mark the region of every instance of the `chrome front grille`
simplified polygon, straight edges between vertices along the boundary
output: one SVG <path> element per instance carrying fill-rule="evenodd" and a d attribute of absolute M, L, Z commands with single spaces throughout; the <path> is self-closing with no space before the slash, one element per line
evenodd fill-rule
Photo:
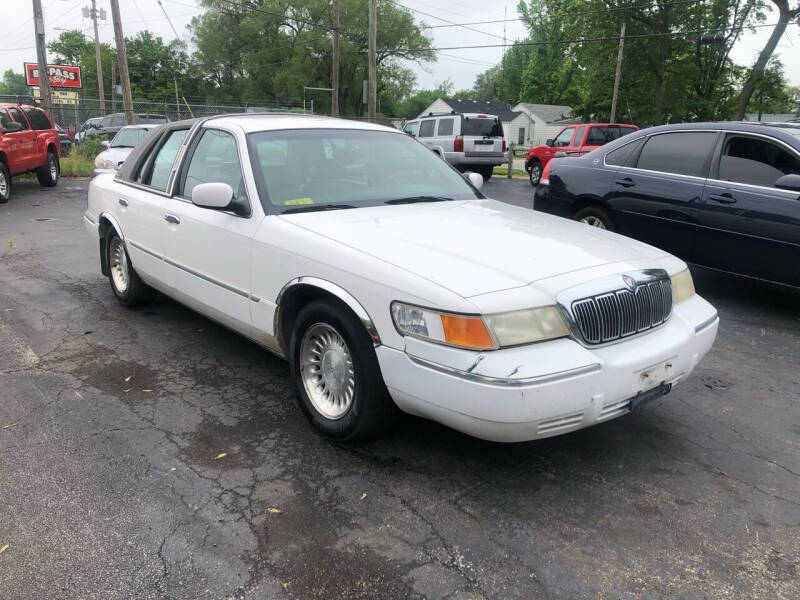
<path fill-rule="evenodd" d="M 625 275 L 625 282 L 633 285 L 574 300 L 571 305 L 571 315 L 585 342 L 589 344 L 601 344 L 628 337 L 658 326 L 668 319 L 672 309 L 672 290 L 670 277 L 666 276 L 641 282 Z"/>

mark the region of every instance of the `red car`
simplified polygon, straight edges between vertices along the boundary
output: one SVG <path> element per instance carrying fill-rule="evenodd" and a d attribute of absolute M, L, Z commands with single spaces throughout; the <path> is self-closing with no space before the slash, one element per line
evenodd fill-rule
<path fill-rule="evenodd" d="M 55 186 L 59 178 L 59 170 L 60 142 L 58 133 L 52 120 L 44 110 L 33 106 L 0 103 L 0 203 L 6 203 L 10 197 L 12 185 L 12 176 L 28 172 L 35 172 L 41 185 L 47 187 Z"/>
<path fill-rule="evenodd" d="M 535 187 L 539 182 L 544 168 L 557 152 L 564 152 L 570 156 L 579 156 L 620 137 L 639 130 L 637 126 L 631 124 L 603 123 L 586 123 L 567 126 L 553 139 L 548 139 L 545 145 L 533 147 L 528 152 L 526 159 L 525 168 L 529 175 L 531 183 Z"/>

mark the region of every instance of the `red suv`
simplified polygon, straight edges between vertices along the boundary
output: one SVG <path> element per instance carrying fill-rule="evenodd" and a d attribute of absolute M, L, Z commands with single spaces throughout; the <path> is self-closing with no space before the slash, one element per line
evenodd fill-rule
<path fill-rule="evenodd" d="M 525 168 L 529 175 L 531 184 L 535 186 L 539 183 L 544 168 L 557 152 L 564 152 L 569 156 L 579 156 L 620 137 L 638 130 L 637 126 L 629 124 L 593 123 L 567 125 L 555 138 L 547 140 L 546 145 L 533 147 L 528 152 L 526 159 Z"/>
<path fill-rule="evenodd" d="M 6 203 L 10 196 L 12 184 L 12 176 L 28 172 L 35 172 L 41 185 L 47 187 L 55 186 L 59 178 L 59 168 L 60 142 L 58 133 L 53 122 L 44 110 L 33 106 L 0 103 L 0 203 Z"/>

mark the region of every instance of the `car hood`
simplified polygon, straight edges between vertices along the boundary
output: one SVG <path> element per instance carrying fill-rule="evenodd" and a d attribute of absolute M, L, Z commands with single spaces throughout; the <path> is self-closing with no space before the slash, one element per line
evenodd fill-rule
<path fill-rule="evenodd" d="M 569 220 L 487 199 L 374 207 L 283 215 L 283 220 L 361 251 L 390 264 L 416 274 L 465 297 L 528 285 L 541 279 L 611 263 L 621 263 L 664 256 L 664 252 L 635 240 Z"/>
<path fill-rule="evenodd" d="M 98 155 L 104 160 L 107 160 L 113 163 L 115 169 L 119 168 L 120 163 L 124 162 L 133 150 L 131 147 L 113 147 L 105 150 Z"/>

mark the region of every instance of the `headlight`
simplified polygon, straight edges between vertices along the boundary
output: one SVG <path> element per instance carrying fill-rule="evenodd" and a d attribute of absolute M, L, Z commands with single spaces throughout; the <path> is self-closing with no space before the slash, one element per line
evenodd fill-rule
<path fill-rule="evenodd" d="M 102 169 L 113 169 L 114 167 L 112 162 L 103 158 L 102 155 L 98 155 L 94 162 L 94 167 Z"/>
<path fill-rule="evenodd" d="M 551 306 L 495 314 L 482 317 L 439 312 L 434 310 L 401 303 L 395 301 L 391 306 L 392 317 L 398 331 L 402 334 L 448 345 L 471 349 L 487 350 L 536 342 L 568 335 L 569 331 L 557 307 Z"/>
<path fill-rule="evenodd" d="M 684 301 L 695 295 L 695 289 L 690 271 L 688 268 L 676 274 L 671 276 L 673 303 L 676 304 Z"/>

